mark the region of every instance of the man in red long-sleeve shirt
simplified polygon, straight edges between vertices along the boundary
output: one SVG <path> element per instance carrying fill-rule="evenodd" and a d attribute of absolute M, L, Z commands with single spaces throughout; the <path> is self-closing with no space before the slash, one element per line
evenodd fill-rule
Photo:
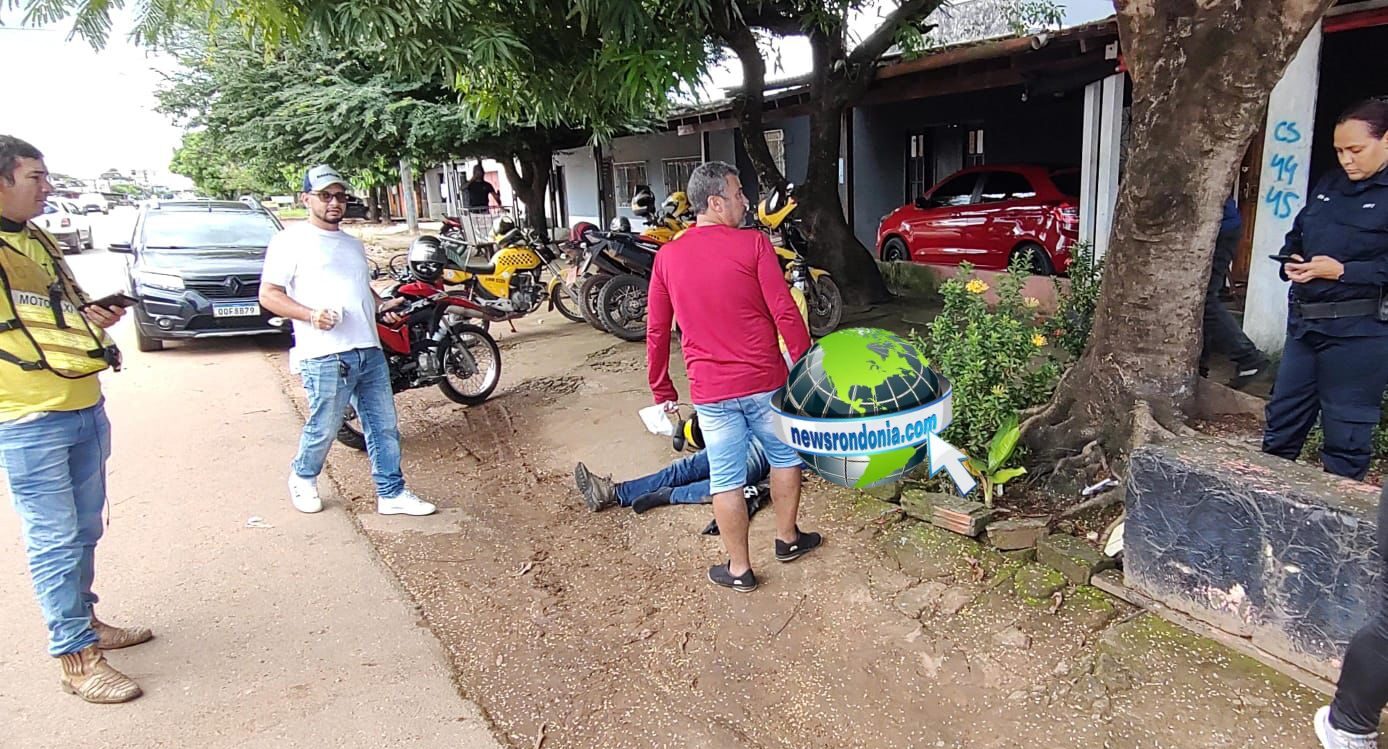
<path fill-rule="evenodd" d="M 696 226 L 657 252 L 648 300 L 648 378 L 656 403 L 672 407 L 678 396 L 668 372 L 672 321 L 678 322 L 686 368 L 710 464 L 710 484 L 716 519 L 730 562 L 709 568 L 711 582 L 745 592 L 755 589 L 757 582 L 751 567 L 748 545 L 748 517 L 742 493 L 750 434 L 759 437 L 771 466 L 771 493 L 777 521 L 776 558 L 784 563 L 798 558 L 821 544 L 820 534 L 801 532 L 796 524 L 801 490 L 801 459 L 775 435 L 770 401 L 775 391 L 784 386 L 789 374 L 776 335 L 783 337 L 792 362 L 806 354 L 811 344 L 807 327 L 792 298 L 770 242 L 760 231 L 740 229 L 748 206 L 736 168 L 721 162 L 708 162 L 692 172 L 687 192 L 697 216 Z"/>

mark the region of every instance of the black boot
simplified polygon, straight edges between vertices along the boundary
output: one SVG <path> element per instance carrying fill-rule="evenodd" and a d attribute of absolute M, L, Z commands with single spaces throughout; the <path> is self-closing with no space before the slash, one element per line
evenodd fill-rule
<path fill-rule="evenodd" d="M 576 485 L 588 508 L 595 512 L 616 506 L 618 502 L 614 484 L 609 477 L 593 475 L 581 461 L 575 468 L 575 477 Z"/>
<path fill-rule="evenodd" d="M 1266 356 L 1261 355 L 1253 363 L 1236 365 L 1236 373 L 1229 383 L 1229 387 L 1240 390 L 1254 382 L 1269 371 L 1271 362 Z"/>

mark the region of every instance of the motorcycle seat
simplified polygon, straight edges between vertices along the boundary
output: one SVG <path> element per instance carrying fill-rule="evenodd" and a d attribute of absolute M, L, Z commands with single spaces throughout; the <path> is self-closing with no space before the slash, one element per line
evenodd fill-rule
<path fill-rule="evenodd" d="M 462 265 L 462 270 L 475 275 L 491 275 L 495 273 L 496 269 L 495 264 L 483 259 L 469 259 Z"/>

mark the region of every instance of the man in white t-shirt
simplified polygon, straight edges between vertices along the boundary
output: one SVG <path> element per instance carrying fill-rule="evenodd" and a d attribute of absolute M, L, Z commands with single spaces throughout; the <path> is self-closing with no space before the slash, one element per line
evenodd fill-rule
<path fill-rule="evenodd" d="M 376 330 L 377 315 L 383 313 L 387 322 L 399 321 L 389 310 L 402 300 L 383 303 L 372 287 L 363 243 L 340 229 L 351 187 L 331 166 L 317 166 L 305 176 L 303 200 L 309 211 L 309 221 L 289 227 L 273 238 L 267 250 L 259 301 L 265 309 L 293 321 L 296 343 L 291 352 L 291 368 L 301 373 L 310 410 L 288 481 L 294 508 L 309 514 L 323 509 L 316 482 L 349 405 L 354 406 L 364 432 L 377 494 L 377 511 L 382 514 L 430 515 L 437 509 L 406 489 L 400 466 L 399 434 L 389 371 Z"/>

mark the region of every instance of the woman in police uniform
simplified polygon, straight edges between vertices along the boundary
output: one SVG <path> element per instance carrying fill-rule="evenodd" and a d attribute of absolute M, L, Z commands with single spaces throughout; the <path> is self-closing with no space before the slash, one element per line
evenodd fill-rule
<path fill-rule="evenodd" d="M 1319 414 L 1325 438 L 1321 461 L 1327 472 L 1355 479 L 1366 476 L 1371 455 L 1371 434 L 1380 417 L 1380 405 L 1388 378 L 1388 324 L 1380 310 L 1388 280 L 1388 114 L 1388 100 L 1369 99 L 1353 106 L 1342 115 L 1335 129 L 1334 143 L 1340 167 L 1318 183 L 1287 236 L 1282 254 L 1295 256 L 1282 267 L 1282 277 L 1290 281 L 1288 331 L 1283 357 L 1267 410 L 1263 452 L 1295 460 Z"/>
<path fill-rule="evenodd" d="M 1388 107 L 1388 100 L 1370 99 L 1353 106 L 1338 120 L 1333 139 L 1340 167 L 1319 182 L 1287 237 L 1283 253 L 1297 256 L 1283 266 L 1282 276 L 1290 281 L 1288 331 L 1284 355 L 1268 407 L 1263 451 L 1295 460 L 1319 413 L 1326 437 L 1321 460 L 1327 472 L 1362 480 L 1371 458 L 1371 434 L 1380 417 L 1380 405 L 1388 377 L 1388 317 L 1381 312 L 1388 275 Z M 1354 637 L 1346 654 L 1334 703 L 1315 714 L 1314 729 L 1324 749 L 1375 749 L 1381 712 L 1388 701 L 1388 604 L 1387 600 L 1374 620 Z M 1378 544 L 1381 556 L 1388 561 L 1388 503 L 1379 500 Z"/>

